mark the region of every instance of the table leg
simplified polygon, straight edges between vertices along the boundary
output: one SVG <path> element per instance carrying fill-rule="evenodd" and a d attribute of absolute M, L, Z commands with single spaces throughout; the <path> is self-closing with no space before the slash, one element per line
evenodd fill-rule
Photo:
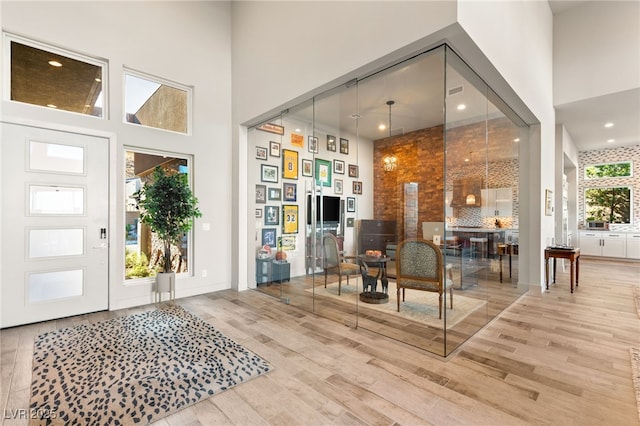
<path fill-rule="evenodd" d="M 556 259 L 557 258 L 553 257 L 553 284 L 557 283 L 556 282 Z"/>
<path fill-rule="evenodd" d="M 570 283 L 571 293 L 573 293 L 574 289 L 574 263 L 573 259 L 571 259 L 570 264 Z"/>
<path fill-rule="evenodd" d="M 509 277 L 512 278 L 512 254 L 510 250 L 509 255 Z"/>
<path fill-rule="evenodd" d="M 502 284 L 503 279 L 503 275 L 502 260 L 502 253 L 500 253 L 499 256 L 499 280 Z"/>
<path fill-rule="evenodd" d="M 549 290 L 549 264 L 548 260 L 549 260 L 546 256 L 545 258 L 545 278 L 546 290 Z"/>
<path fill-rule="evenodd" d="M 575 282 L 576 287 L 578 287 L 579 277 L 579 256 L 575 258 L 576 267 L 576 284 Z"/>

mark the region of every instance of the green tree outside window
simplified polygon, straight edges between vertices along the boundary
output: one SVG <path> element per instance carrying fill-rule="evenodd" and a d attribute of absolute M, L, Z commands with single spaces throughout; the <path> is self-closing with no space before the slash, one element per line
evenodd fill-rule
<path fill-rule="evenodd" d="M 611 223 L 630 223 L 631 211 L 631 187 L 604 187 L 602 188 L 589 188 L 585 190 L 585 208 L 587 221 L 594 220 L 602 220 Z"/>

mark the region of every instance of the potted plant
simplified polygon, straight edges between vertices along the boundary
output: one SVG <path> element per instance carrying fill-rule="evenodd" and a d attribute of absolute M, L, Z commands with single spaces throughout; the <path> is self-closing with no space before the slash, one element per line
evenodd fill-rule
<path fill-rule="evenodd" d="M 178 172 L 168 172 L 158 165 L 154 170 L 152 180 L 144 185 L 134 196 L 138 204 L 141 222 L 149 226 L 152 232 L 162 241 L 163 251 L 161 272 L 156 275 L 156 291 L 160 293 L 169 291 L 175 293 L 175 271 L 172 270 L 171 251 L 172 244 L 179 244 L 182 236 L 192 228 L 194 218 L 203 216 L 197 207 L 198 201 L 191 191 L 186 175 Z"/>

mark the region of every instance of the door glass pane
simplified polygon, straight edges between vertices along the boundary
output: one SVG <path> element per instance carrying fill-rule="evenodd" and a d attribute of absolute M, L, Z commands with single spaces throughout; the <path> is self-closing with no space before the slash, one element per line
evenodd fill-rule
<path fill-rule="evenodd" d="M 83 255 L 84 229 L 81 228 L 77 229 L 29 229 L 29 258 Z"/>
<path fill-rule="evenodd" d="M 77 296 L 83 295 L 83 282 L 84 270 L 79 270 L 75 270 L 35 273 L 30 274 L 28 280 L 28 297 L 29 303 L 34 303 Z"/>
<path fill-rule="evenodd" d="M 29 189 L 30 195 L 30 214 L 39 215 L 80 215 L 84 213 L 84 188 L 80 187 L 66 187 L 58 186 L 30 185 Z"/>
<path fill-rule="evenodd" d="M 30 141 L 29 148 L 29 169 L 41 171 L 69 173 L 80 174 L 84 173 L 84 148 L 81 147 L 33 141 Z"/>

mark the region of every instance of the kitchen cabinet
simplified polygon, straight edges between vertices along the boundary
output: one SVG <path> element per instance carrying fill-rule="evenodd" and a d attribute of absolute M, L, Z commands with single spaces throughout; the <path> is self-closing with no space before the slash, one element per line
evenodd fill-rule
<path fill-rule="evenodd" d="M 582 231 L 580 234 L 580 245 L 581 255 L 611 257 L 623 258 L 627 256 L 627 235 L 624 233 L 600 231 Z"/>
<path fill-rule="evenodd" d="M 513 203 L 512 188 L 488 188 L 481 191 L 482 204 L 481 207 L 481 213 L 482 217 L 507 217 L 512 216 L 512 205 Z"/>
<path fill-rule="evenodd" d="M 640 233 L 628 233 L 626 240 L 627 258 L 636 259 L 640 259 Z"/>

